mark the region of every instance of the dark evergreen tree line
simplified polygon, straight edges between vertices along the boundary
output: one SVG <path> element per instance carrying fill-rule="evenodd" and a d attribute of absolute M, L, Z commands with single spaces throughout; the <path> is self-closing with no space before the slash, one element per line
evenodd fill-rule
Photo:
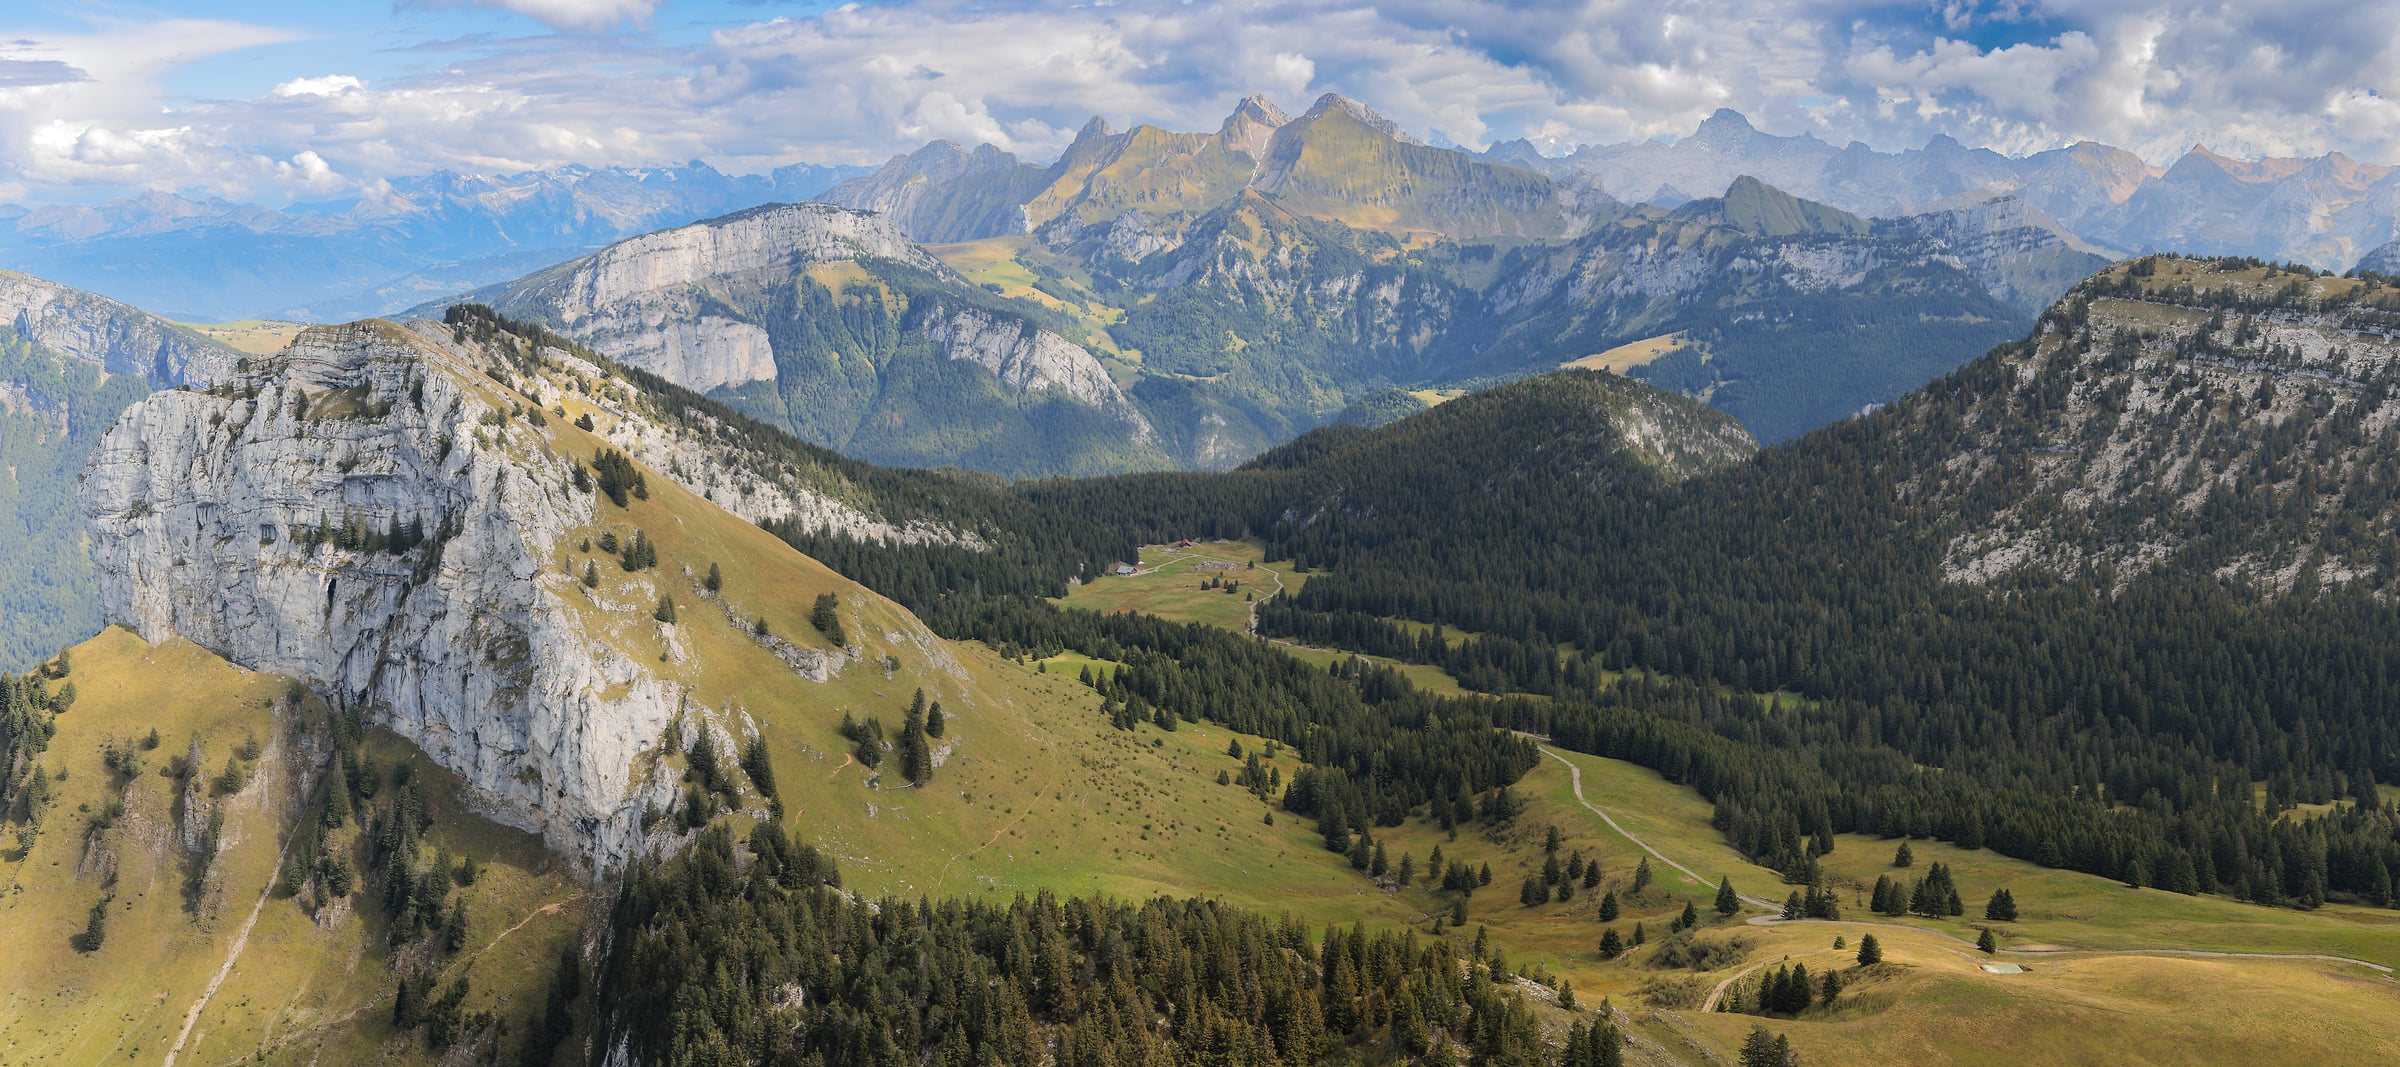
<path fill-rule="evenodd" d="M 676 860 L 631 870 L 611 921 L 616 949 L 601 988 L 605 1013 L 643 1061 L 665 1065 L 808 1064 L 1052 1065 L 1074 1067 L 1164 1061 L 1250 1065 L 1343 1062 L 1356 1057 L 1533 1065 L 1551 1061 L 1529 1007 L 1495 983 L 1490 966 L 1463 968 L 1447 940 L 1424 941 L 1413 932 L 1330 928 L 1320 939 L 1287 917 L 1279 922 L 1212 902 L 1158 899 L 1144 904 L 1045 895 L 1001 905 L 974 899 L 856 901 L 831 890 L 833 866 L 768 823 L 753 830 L 744 858 L 726 827 L 713 827 Z M 1578 1023 L 1567 1033 L 1566 1062 L 1576 1066 L 1620 1063 L 1619 1037 L 1606 1023 Z"/>

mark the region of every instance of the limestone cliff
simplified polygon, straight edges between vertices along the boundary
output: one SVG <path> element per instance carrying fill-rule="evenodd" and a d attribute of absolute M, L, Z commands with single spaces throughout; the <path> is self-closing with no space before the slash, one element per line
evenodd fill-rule
<path fill-rule="evenodd" d="M 862 536 L 965 539 L 922 522 L 897 527 L 712 448 L 697 429 L 654 420 L 632 385 L 566 353 L 424 321 L 403 327 L 375 321 L 310 329 L 279 355 L 255 359 L 212 390 L 165 390 L 130 408 L 94 453 L 81 487 L 107 617 L 154 641 L 180 635 L 245 667 L 289 674 L 408 739 L 465 779 L 496 819 L 541 832 L 554 847 L 610 868 L 660 840 L 642 817 L 647 808 L 672 805 L 675 786 L 655 752 L 670 724 L 719 732 L 744 721 L 742 706 L 694 698 L 712 672 L 788 672 L 791 686 L 824 683 L 864 656 L 907 645 L 914 660 L 942 661 L 940 646 L 913 618 L 852 589 L 843 605 L 861 612 L 848 647 L 832 647 L 780 620 L 772 633 L 699 590 L 688 559 L 644 569 L 585 553 L 637 514 L 610 503 L 583 464 L 613 442 L 654 466 L 642 500 L 656 536 L 762 537 L 754 527 L 703 502 L 697 494 L 724 497 L 758 516 L 779 512 Z M 690 604 L 681 622 L 651 608 L 672 596 Z"/>
<path fill-rule="evenodd" d="M 468 295 L 513 317 L 541 322 L 607 356 L 702 393 L 716 391 L 741 409 L 822 445 L 892 466 L 968 465 L 1010 474 L 1057 473 L 1040 457 L 1090 451 L 1110 458 L 1099 470 L 1158 464 L 1151 425 L 1092 352 L 1056 331 L 1068 328 L 1037 304 L 1012 302 L 978 287 L 920 247 L 885 216 L 813 203 L 772 206 L 635 238 L 509 284 Z M 947 423 L 998 429 L 963 434 L 920 425 L 929 412 Z M 1055 441 L 1051 429 L 1068 424 L 1093 438 L 1083 442 Z M 985 378 L 956 364 L 979 366 L 993 377 Z M 1042 408 L 1098 409 L 1052 414 Z"/>
<path fill-rule="evenodd" d="M 0 271 L 0 313 L 20 337 L 57 352 L 98 366 L 111 375 L 136 375 L 154 387 L 207 383 L 230 371 L 240 354 L 226 346 L 117 301 L 13 272 Z"/>

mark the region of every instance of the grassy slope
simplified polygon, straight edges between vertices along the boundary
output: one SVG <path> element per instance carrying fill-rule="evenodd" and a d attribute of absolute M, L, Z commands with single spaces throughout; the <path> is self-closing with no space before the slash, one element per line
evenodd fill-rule
<path fill-rule="evenodd" d="M 1289 561 L 1263 562 L 1263 549 L 1253 542 L 1214 541 L 1197 543 L 1187 548 L 1170 544 L 1142 548 L 1138 573 L 1131 575 L 1104 574 L 1073 588 L 1056 604 L 1106 613 L 1136 611 L 1172 620 L 1203 623 L 1236 632 L 1247 632 L 1252 601 L 1243 600 L 1242 591 L 1256 591 L 1261 598 L 1275 594 L 1278 579 L 1284 592 L 1298 592 L 1308 577 L 1295 571 Z M 1396 668 L 1419 688 L 1448 696 L 1466 692 L 1447 673 L 1436 667 L 1368 657 L 1371 661 Z M 1354 654 L 1278 641 L 1289 654 L 1323 667 L 1352 658 Z M 1239 592 L 1200 588 L 1203 578 L 1212 576 L 1238 579 L 1244 584 Z M 1073 677 L 1086 661 L 1079 657 L 1053 657 L 1051 669 Z M 1211 562 L 1233 564 L 1231 569 L 1200 569 Z"/>
<path fill-rule="evenodd" d="M 1241 769 L 1226 753 L 1228 734 L 1208 726 L 1124 733 L 1108 729 L 1096 695 L 1076 684 L 1073 669 L 1048 674 L 979 646 L 936 640 L 902 610 L 652 471 L 649 499 L 599 505 L 602 523 L 557 546 L 546 578 L 599 637 L 648 662 L 669 651 L 652 613 L 661 591 L 678 601 L 674 661 L 657 665 L 663 675 L 691 686 L 693 706 L 743 736 L 755 726 L 767 738 L 790 829 L 840 859 L 847 885 L 870 893 L 1011 893 L 1037 889 L 1204 893 L 1272 909 L 1320 899 L 1328 915 L 1361 916 L 1355 877 L 1297 819 L 1263 822 L 1264 806 L 1241 789 L 1216 784 L 1217 771 Z M 856 763 L 837 729 L 843 715 L 876 716 L 894 738 L 918 688 L 943 704 L 949 729 L 935 745 L 939 767 L 927 787 L 907 788 L 888 755 L 880 777 Z M 812 650 L 831 646 L 806 619 L 817 594 L 836 594 L 846 632 L 863 654 L 824 683 L 794 673 L 750 636 L 746 624 L 763 615 L 772 632 Z M 600 552 L 580 552 L 580 537 L 607 529 L 626 537 L 638 526 L 657 544 L 659 568 L 630 575 Z M 553 447 L 587 458 L 602 442 L 569 424 L 577 414 L 612 417 L 553 385 L 544 389 L 569 411 L 541 431 Z M 720 607 L 704 598 L 699 581 L 714 562 L 725 576 Z M 602 581 L 590 595 L 567 575 L 596 560 Z M 765 814 L 763 801 L 751 797 L 752 817 Z"/>
<path fill-rule="evenodd" d="M 179 639 L 152 648 L 128 631 L 112 628 L 72 650 L 79 701 L 59 722 L 44 765 L 68 775 L 30 853 L 0 852 L 0 957 L 0 1046 L 9 1064 L 163 1059 L 277 870 L 278 852 L 297 805 L 293 759 L 307 748 L 268 705 L 287 690 L 282 678 L 243 671 Z M 420 1044 L 385 1045 L 393 986 L 391 953 L 377 921 L 357 912 L 321 927 L 290 897 L 268 897 L 231 971 L 196 1022 L 179 1062 L 218 1063 L 264 1054 L 270 1062 L 429 1061 Z M 553 872 L 537 840 L 469 815 L 455 780 L 432 774 L 437 825 L 427 841 L 486 863 L 486 876 L 463 894 L 474 917 L 470 950 L 445 968 L 445 977 L 468 969 L 475 989 L 468 1011 L 491 1010 L 520 1030 L 527 1011 L 537 1011 L 556 953 L 583 918 L 581 890 Z M 199 737 L 210 776 L 251 735 L 267 746 L 246 789 L 230 798 L 217 875 L 195 914 L 185 906 L 183 854 L 171 844 L 174 783 L 156 770 Z M 118 883 L 105 943 L 97 953 L 80 954 L 68 943 L 103 890 L 100 872 L 78 873 L 86 823 L 113 787 L 99 754 L 107 738 L 136 739 L 155 726 L 163 741 L 125 786 L 126 815 L 106 837 L 116 854 Z M 379 763 L 425 759 L 404 743 L 385 736 L 371 744 Z M 323 717 L 314 698 L 295 718 Z M 495 946 L 492 942 L 520 919 L 530 920 Z"/>
<path fill-rule="evenodd" d="M 1888 960 L 1838 1008 L 1791 1020 L 1683 1011 L 1679 1021 L 1660 1020 L 1636 991 L 1655 978 L 1688 973 L 1653 969 L 1634 958 L 1603 964 L 1592 951 L 1601 930 L 1592 893 L 1530 910 L 1517 904 L 1515 886 L 1540 863 L 1539 827 L 1555 822 L 1566 835 L 1566 848 L 1601 855 L 1609 884 L 1622 886 L 1639 857 L 1632 845 L 1574 802 L 1564 766 L 1548 758 L 1519 787 L 1530 803 L 1521 828 L 1499 852 L 1493 889 L 1478 892 L 1469 913 L 1520 961 L 1567 975 L 1587 1005 L 1605 996 L 1632 1013 L 1639 1032 L 1672 1045 L 1699 1035 L 1719 1054 L 1731 1056 L 1753 1022 L 1788 1033 L 1811 1064 L 1918 1062 L 2213 1062 L 2228 1049 L 2234 1062 L 2316 1063 L 2388 1057 L 2392 1040 L 2383 1021 L 2400 1008 L 2400 983 L 2353 965 L 2308 961 L 2091 954 L 2001 957 L 2030 967 L 2027 975 L 1987 975 L 1981 954 L 1950 938 L 1976 936 L 1983 899 L 2003 883 L 2017 896 L 2024 920 L 1998 926 L 2020 945 L 2044 940 L 2086 948 L 2178 947 L 2255 952 L 2322 952 L 2400 964 L 2400 914 L 2336 906 L 2308 914 L 2125 888 L 2109 881 L 1928 842 L 1912 842 L 1918 876 L 1934 860 L 1952 864 L 1970 910 L 1966 919 L 1884 921 L 1860 907 L 1847 907 L 1843 925 L 1808 923 L 1763 927 L 1717 923 L 1708 905 L 1713 892 L 1654 862 L 1653 899 L 1624 911 L 1619 933 L 1644 920 L 1654 939 L 1684 898 L 1696 900 L 1719 937 L 1740 936 L 1753 942 L 1742 963 L 1696 977 L 1704 989 L 1756 964 L 1854 967 L 1854 948 L 1833 951 L 1831 938 L 1875 932 Z M 1711 806 L 1691 791 L 1621 761 L 1562 752 L 1583 770 L 1583 796 L 1667 855 L 1710 876 L 1725 873 L 1748 895 L 1776 898 L 1789 890 L 1773 874 L 1741 860 L 1707 824 Z M 1848 877 L 1887 871 L 1894 842 L 1845 835 L 1825 862 L 1829 873 Z M 1396 855 L 1404 840 L 1418 856 L 1440 836 L 1414 825 L 1391 840 Z"/>

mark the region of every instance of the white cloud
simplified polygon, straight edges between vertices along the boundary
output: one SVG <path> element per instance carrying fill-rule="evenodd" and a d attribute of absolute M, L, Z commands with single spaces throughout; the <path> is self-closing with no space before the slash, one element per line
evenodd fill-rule
<path fill-rule="evenodd" d="M 454 48 L 438 68 L 374 77 L 294 69 L 258 98 L 165 105 L 157 80 L 180 64 L 291 34 L 225 22 L 110 23 L 90 34 L 0 46 L 0 184 L 54 190 L 103 182 L 225 192 L 372 191 L 381 179 L 436 168 L 495 171 L 552 165 L 673 162 L 696 158 L 747 171 L 794 161 L 875 162 L 934 138 L 989 142 L 1038 160 L 1061 148 L 1089 116 L 1207 131 L 1245 94 L 1264 91 L 1292 111 L 1326 90 L 1363 98 L 1413 131 L 1476 147 L 1523 135 L 1553 146 L 1684 134 L 1721 105 L 1745 111 L 1763 128 L 1902 149 L 1941 133 L 2019 153 L 2095 137 L 2164 159 L 2198 139 L 2231 152 L 2315 153 L 2338 147 L 2368 160 L 2400 161 L 2400 6 L 2305 0 L 2011 0 L 1924 8 L 1878 0 L 1487 0 L 1120 0 L 900 0 L 714 29 L 692 43 L 577 32 Z M 567 31 L 634 28 L 681 14 L 658 0 L 423 0 L 436 5 L 505 8 Z"/>
<path fill-rule="evenodd" d="M 347 75 L 330 75 L 319 77 L 303 77 L 280 83 L 272 91 L 272 95 L 285 98 L 310 96 L 319 97 L 328 97 L 351 91 L 365 89 L 365 83 L 361 79 Z"/>
<path fill-rule="evenodd" d="M 422 0 L 423 6 L 440 7 L 470 6 L 510 11 L 536 20 L 559 30 L 605 30 L 627 22 L 640 22 L 649 18 L 662 6 L 664 0 Z"/>

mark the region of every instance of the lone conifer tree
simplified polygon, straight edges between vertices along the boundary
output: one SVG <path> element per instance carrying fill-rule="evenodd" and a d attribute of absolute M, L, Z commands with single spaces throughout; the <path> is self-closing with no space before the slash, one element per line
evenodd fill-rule
<path fill-rule="evenodd" d="M 1730 916 L 1737 913 L 1741 906 L 1739 896 L 1730 884 L 1730 877 L 1722 877 L 1715 899 L 1715 909 L 1722 915 Z"/>
<path fill-rule="evenodd" d="M 1978 949 L 1987 954 L 1995 954 L 1997 950 L 1997 940 L 1989 926 L 1981 929 L 1977 944 Z"/>
<path fill-rule="evenodd" d="M 1892 863 L 1893 867 L 1902 868 L 1912 867 L 1913 862 L 1913 853 L 1908 843 L 1904 840 L 1897 848 Z"/>
<path fill-rule="evenodd" d="M 1874 966 L 1882 961 L 1882 953 L 1877 939 L 1872 933 L 1861 936 L 1856 958 L 1859 965 L 1863 967 Z"/>
<path fill-rule="evenodd" d="M 2012 922 L 2018 918 L 2017 908 L 2009 889 L 2001 888 L 1995 891 L 1987 903 L 1986 917 L 1989 921 Z"/>
<path fill-rule="evenodd" d="M 907 712 L 898 747 L 901 774 L 912 784 L 921 784 L 930 779 L 933 770 L 925 720 L 922 713 L 923 697 L 920 689 L 917 702 Z"/>

